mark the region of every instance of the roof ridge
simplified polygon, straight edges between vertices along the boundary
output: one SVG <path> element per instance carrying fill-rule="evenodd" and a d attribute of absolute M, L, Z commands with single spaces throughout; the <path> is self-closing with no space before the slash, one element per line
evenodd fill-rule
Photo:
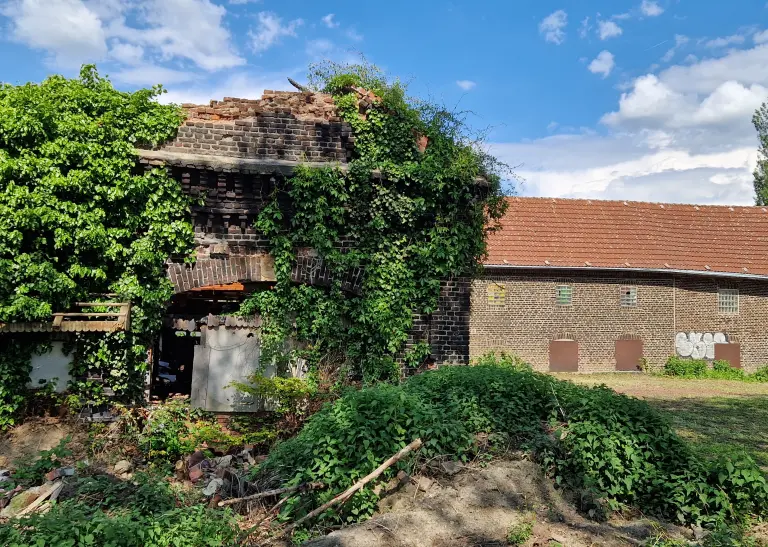
<path fill-rule="evenodd" d="M 768 207 L 757 205 L 725 204 L 680 203 L 674 202 L 641 201 L 633 200 L 614 200 L 591 198 L 574 198 L 556 197 L 534 196 L 508 196 L 504 199 L 508 201 L 542 201 L 556 203 L 577 203 L 590 202 L 606 204 L 649 205 L 657 205 L 667 207 L 698 207 L 719 208 L 726 209 L 730 208 L 751 209 L 763 209 L 768 213 Z"/>

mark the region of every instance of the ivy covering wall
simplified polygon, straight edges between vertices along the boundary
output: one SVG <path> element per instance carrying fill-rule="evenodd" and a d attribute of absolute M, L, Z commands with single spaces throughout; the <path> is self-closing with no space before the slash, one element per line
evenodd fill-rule
<path fill-rule="evenodd" d="M 118 91 L 91 66 L 85 66 L 76 80 L 54 75 L 40 84 L 0 85 L 0 321 L 50 321 L 52 313 L 69 309 L 76 301 L 93 300 L 94 294 L 115 293 L 120 300 L 133 302 L 131 333 L 107 336 L 83 336 L 85 352 L 75 352 L 75 366 L 80 374 L 96 367 L 108 371 L 106 384 L 118 394 L 129 398 L 135 394 L 149 338 L 161 326 L 162 312 L 173 291 L 163 265 L 171 254 L 189 255 L 193 248 L 193 231 L 189 216 L 189 204 L 178 183 L 160 168 L 147 172 L 136 169 L 136 146 L 153 145 L 173 138 L 182 120 L 180 109 L 155 102 L 162 90 L 161 86 L 129 93 Z M 14 414 L 21 404 L 16 395 L 23 391 L 26 375 L 22 369 L 30 349 L 16 348 L 12 351 L 0 351 L 0 418 Z M 0 335 L 0 348 L 10 347 L 8 335 Z M 28 343 L 17 337 L 15 345 Z"/>
<path fill-rule="evenodd" d="M 242 306 L 245 313 L 261 313 L 264 320 L 262 338 L 264 354 L 286 361 L 300 355 L 312 365 L 339 364 L 366 381 L 394 379 L 399 375 L 396 357 L 405 344 L 415 313 L 430 313 L 435 309 L 442 279 L 474 275 L 486 250 L 485 236 L 504 212 L 499 172 L 503 167 L 483 151 L 467 130 L 461 118 L 439 107 L 409 99 L 400 82 L 389 82 L 375 67 L 326 63 L 312 68 L 309 81 L 314 89 L 332 94 L 341 117 L 353 127 L 355 155 L 345 171 L 335 168 L 303 168 L 277 188 L 256 222 L 258 229 L 269 237 L 276 267 L 277 283 L 273 290 L 256 293 Z M 298 254 L 309 249 L 318 254 L 337 278 L 328 288 L 291 283 L 291 269 Z M 365 274 L 360 294 L 345 293 L 340 286 L 344 274 L 361 267 Z M 406 356 L 406 360 L 419 361 L 430 349 L 420 344 L 416 352 Z M 285 342 L 295 341 L 289 352 Z"/>

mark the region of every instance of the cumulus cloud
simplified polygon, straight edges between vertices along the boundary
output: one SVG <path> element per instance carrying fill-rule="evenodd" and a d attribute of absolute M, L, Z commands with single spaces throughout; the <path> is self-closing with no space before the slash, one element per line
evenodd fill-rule
<path fill-rule="evenodd" d="M 0 7 L 0 13 L 9 18 L 12 38 L 33 48 L 46 51 L 56 66 L 73 67 L 85 62 L 99 61 L 107 58 L 109 41 L 119 44 L 108 57 L 117 62 L 134 62 L 139 48 L 152 50 L 162 61 L 187 59 L 206 71 L 238 66 L 246 62 L 236 52 L 231 42 L 231 35 L 222 22 L 227 9 L 208 0 L 146 0 L 140 4 L 124 0 L 12 0 Z M 127 25 L 129 19 L 142 26 Z"/>
<path fill-rule="evenodd" d="M 598 21 L 598 35 L 601 40 L 606 40 L 615 37 L 619 36 L 624 32 L 619 25 L 613 21 L 608 21 Z"/>
<path fill-rule="evenodd" d="M 546 17 L 539 23 L 539 31 L 546 41 L 559 45 L 563 43 L 565 39 L 565 28 L 567 25 L 567 13 L 563 10 L 557 10 Z"/>
<path fill-rule="evenodd" d="M 321 18 L 322 22 L 329 28 L 335 28 L 339 26 L 339 23 L 335 21 L 335 14 L 331 13 L 329 13 Z"/>
<path fill-rule="evenodd" d="M 0 13 L 10 19 L 11 37 L 15 40 L 33 48 L 46 51 L 57 66 L 73 67 L 85 62 L 102 60 L 107 54 L 107 33 L 99 15 L 81 0 L 16 0 L 7 3 L 0 7 Z"/>
<path fill-rule="evenodd" d="M 745 37 L 739 34 L 735 34 L 730 36 L 713 39 L 705 42 L 705 46 L 709 48 L 717 48 L 728 47 L 726 46 L 741 44 L 745 42 Z"/>
<path fill-rule="evenodd" d="M 255 52 L 260 53 L 265 51 L 279 42 L 282 37 L 296 37 L 296 30 L 303 25 L 303 19 L 296 19 L 283 26 L 282 19 L 272 12 L 260 12 L 258 15 L 258 25 L 256 29 L 251 29 L 249 33 L 252 48 Z"/>
<path fill-rule="evenodd" d="M 753 40 L 756 44 L 760 44 L 768 42 L 768 30 L 764 30 L 758 32 L 753 35 Z"/>
<path fill-rule="evenodd" d="M 526 181 L 520 190 L 523 195 L 534 195 L 679 202 L 749 204 L 753 202 L 752 173 L 757 161 L 757 143 L 751 120 L 752 113 L 768 96 L 768 73 L 758 67 L 768 65 L 768 42 L 745 50 L 732 50 L 723 55 L 702 59 L 690 59 L 688 65 L 681 64 L 635 78 L 621 95 L 615 108 L 601 117 L 603 131 L 559 134 L 525 143 L 499 143 L 492 145 L 492 151 L 509 164 L 523 166 L 516 171 Z"/>
<path fill-rule="evenodd" d="M 648 17 L 655 17 L 660 15 L 665 11 L 656 1 L 650 0 L 643 0 L 640 9 L 642 14 Z"/>
<path fill-rule="evenodd" d="M 598 56 L 587 66 L 588 70 L 594 74 L 600 74 L 605 79 L 612 71 L 615 65 L 614 57 L 613 54 L 606 50 L 604 50 L 598 54 Z"/>
<path fill-rule="evenodd" d="M 456 80 L 456 85 L 460 88 L 465 91 L 469 91 L 476 87 L 476 82 L 469 80 L 458 80 L 457 82 Z"/>

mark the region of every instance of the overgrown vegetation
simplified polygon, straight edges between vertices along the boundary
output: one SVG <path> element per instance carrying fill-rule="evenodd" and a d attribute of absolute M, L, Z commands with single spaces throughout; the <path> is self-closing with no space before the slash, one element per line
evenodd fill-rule
<path fill-rule="evenodd" d="M 137 172 L 135 145 L 154 145 L 172 138 L 182 118 L 178 108 L 158 104 L 154 99 L 163 91 L 159 86 L 130 93 L 118 91 L 91 66 L 85 66 L 76 80 L 54 75 L 40 84 L 0 85 L 0 321 L 49 321 L 52 313 L 69 309 L 75 302 L 93 300 L 93 294 L 115 293 L 123 301 L 132 301 L 131 334 L 108 337 L 83 336 L 85 346 L 76 362 L 76 372 L 101 370 L 106 384 L 120 397 L 131 399 L 142 384 L 133 381 L 143 373 L 148 337 L 160 327 L 162 311 L 173 290 L 163 270 L 166 259 L 173 254 L 188 255 L 192 248 L 193 232 L 189 217 L 188 200 L 177 183 L 162 169 Z M 0 352 L 0 426 L 7 426 L 21 408 L 28 366 L 29 349 Z M 76 388 L 85 400 L 100 393 L 80 384 Z M 0 334 L 0 345 L 5 349 L 19 344 Z"/>
<path fill-rule="evenodd" d="M 259 312 L 264 320 L 261 339 L 264 357 L 284 362 L 299 356 L 307 359 L 311 368 L 337 357 L 352 373 L 368 381 L 397 379 L 396 356 L 406 341 L 414 313 L 429 313 L 435 308 L 442 279 L 474 274 L 485 251 L 485 236 L 503 212 L 504 202 L 500 188 L 499 165 L 480 150 L 478 143 L 468 133 L 462 118 L 441 108 L 409 99 L 400 82 L 389 82 L 375 66 L 326 63 L 311 68 L 310 86 L 333 95 L 341 117 L 353 127 L 354 155 L 345 172 L 335 168 L 303 168 L 277 188 L 258 218 L 257 228 L 269 238 L 278 282 L 273 290 L 256 293 L 243 305 L 243 313 Z M 290 271 L 300 250 L 311 248 L 335 276 L 329 287 L 293 284 Z M 342 290 L 342 278 L 361 269 L 364 273 L 360 294 Z M 286 341 L 294 340 L 293 350 L 286 351 Z M 418 146 L 428 140 L 423 152 Z"/>
<path fill-rule="evenodd" d="M 283 508 L 282 518 L 297 518 L 345 489 L 417 436 L 424 440 L 422 458 L 448 455 L 465 461 L 474 455 L 476 434 L 487 432 L 496 443 L 532 450 L 558 484 L 574 492 L 584 511 L 599 519 L 608 511 L 632 506 L 657 517 L 710 527 L 763 513 L 768 505 L 768 487 L 764 476 L 750 458 L 724 459 L 712 463 L 701 459 L 675 434 L 666 419 L 645 402 L 620 395 L 604 387 L 587 388 L 553 378 L 507 360 L 488 357 L 475 367 L 446 367 L 408 379 L 402 386 L 383 385 L 350 392 L 312 417 L 298 436 L 277 446 L 260 470 L 262 476 L 277 477 L 276 483 L 291 485 L 319 480 L 330 486 L 327 490 L 292 497 Z M 377 500 L 374 490 L 366 488 L 354 496 L 344 507 L 321 516 L 324 523 L 351 522 L 371 516 Z M 398 463 L 400 469 L 414 465 L 412 460 Z M 384 477 L 384 481 L 398 471 L 392 467 Z"/>
<path fill-rule="evenodd" d="M 664 366 L 663 375 L 687 378 L 709 379 L 716 380 L 729 380 L 763 382 L 768 382 L 768 366 L 762 367 L 752 374 L 745 373 L 742 369 L 731 367 L 730 362 L 719 360 L 714 361 L 710 369 L 708 361 L 697 359 L 688 359 L 672 356 L 667 361 Z"/>
<path fill-rule="evenodd" d="M 78 478 L 72 488 L 73 494 L 44 514 L 35 513 L 28 518 L 11 521 L 8 525 L 0 527 L 0 544 L 10 547 L 37 547 L 41 545 L 83 547 L 216 547 L 233 544 L 238 530 L 234 515 L 229 511 L 213 511 L 200 504 L 199 497 L 171 485 L 161 477 L 139 473 L 130 481 L 122 481 L 106 475 Z"/>

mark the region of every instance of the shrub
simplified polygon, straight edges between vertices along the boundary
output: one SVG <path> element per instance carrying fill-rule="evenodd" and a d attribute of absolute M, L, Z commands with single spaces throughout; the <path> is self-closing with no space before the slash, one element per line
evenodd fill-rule
<path fill-rule="evenodd" d="M 420 455 L 426 458 L 442 455 L 468 460 L 476 451 L 474 440 L 477 433 L 490 433 L 514 447 L 532 449 L 557 483 L 581 492 L 592 515 L 598 518 L 604 504 L 613 510 L 629 504 L 645 512 L 684 523 L 710 525 L 764 512 L 768 506 L 768 487 L 763 476 L 752 460 L 722 461 L 712 464 L 698 459 L 659 413 L 642 401 L 615 393 L 606 387 L 588 388 L 541 374 L 502 359 L 496 367 L 492 358 L 484 358 L 481 365 L 470 367 L 446 367 L 410 378 L 401 386 L 384 385 L 348 393 L 312 416 L 298 436 L 278 446 L 259 471 L 262 478 L 273 477 L 275 482 L 293 485 L 310 481 L 322 481 L 329 487 L 323 491 L 292 497 L 281 514 L 285 518 L 300 516 L 353 484 L 410 441 L 420 436 L 425 443 Z M 326 513 L 325 518 L 350 522 L 369 516 L 374 509 L 376 498 L 371 485 L 354 496 L 339 512 Z M 381 479 L 389 479 L 397 470 L 391 468 Z M 410 462 L 400 462 L 398 468 L 406 468 Z"/>
<path fill-rule="evenodd" d="M 768 382 L 768 366 L 763 366 L 750 376 L 756 381 L 761 382 Z"/>
<path fill-rule="evenodd" d="M 692 377 L 703 377 L 707 370 L 708 366 L 706 361 L 697 359 L 686 359 L 672 355 L 667 361 L 664 368 L 664 374 L 669 376 Z"/>
<path fill-rule="evenodd" d="M 506 538 L 508 545 L 517 547 L 522 546 L 525 542 L 529 540 L 532 535 L 534 522 L 530 517 L 529 519 L 511 526 L 507 534 Z"/>

